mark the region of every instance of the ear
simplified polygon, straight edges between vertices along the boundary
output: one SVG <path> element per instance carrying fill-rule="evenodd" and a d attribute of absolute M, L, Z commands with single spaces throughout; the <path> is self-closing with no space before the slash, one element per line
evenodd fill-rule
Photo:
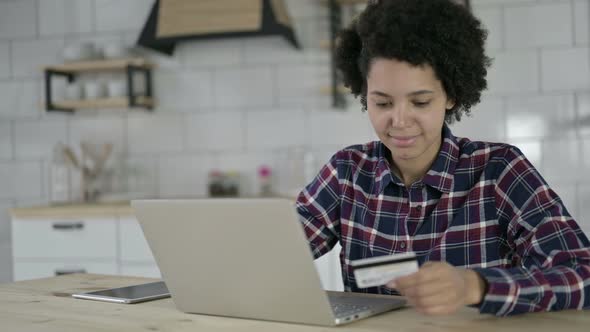
<path fill-rule="evenodd" d="M 445 107 L 447 111 L 452 109 L 455 105 L 456 104 L 454 100 L 450 99 L 448 99 L 446 103 L 446 106 Z"/>

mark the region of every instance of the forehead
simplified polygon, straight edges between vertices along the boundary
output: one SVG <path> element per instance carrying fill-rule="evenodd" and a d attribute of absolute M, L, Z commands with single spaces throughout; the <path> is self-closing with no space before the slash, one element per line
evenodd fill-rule
<path fill-rule="evenodd" d="M 378 89 L 384 89 L 390 92 L 409 93 L 413 91 L 425 89 L 436 90 L 440 90 L 442 87 L 440 82 L 437 78 L 432 67 L 427 64 L 419 66 L 415 66 L 403 61 L 392 59 L 377 58 L 371 63 L 367 77 L 367 82 L 369 89 L 373 88 Z"/>

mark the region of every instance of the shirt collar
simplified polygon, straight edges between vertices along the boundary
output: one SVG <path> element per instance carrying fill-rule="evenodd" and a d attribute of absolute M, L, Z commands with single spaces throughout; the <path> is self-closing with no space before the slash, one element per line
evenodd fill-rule
<path fill-rule="evenodd" d="M 438 156 L 427 173 L 426 173 L 421 182 L 426 185 L 433 187 L 441 192 L 448 193 L 452 190 L 454 183 L 454 175 L 460 152 L 456 138 L 445 123 L 442 129 L 442 144 Z M 390 151 L 382 142 L 378 142 L 378 161 L 375 173 L 376 186 L 375 187 L 377 195 L 382 193 L 384 188 L 392 182 L 403 187 L 403 182 L 398 177 L 391 173 L 390 164 L 388 160 L 390 155 Z"/>

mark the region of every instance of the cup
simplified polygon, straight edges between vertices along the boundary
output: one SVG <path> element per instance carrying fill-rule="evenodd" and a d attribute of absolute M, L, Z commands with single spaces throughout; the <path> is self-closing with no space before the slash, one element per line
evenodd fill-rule
<path fill-rule="evenodd" d="M 79 100 L 83 99 L 83 92 L 82 87 L 80 84 L 76 83 L 70 83 L 65 86 L 65 96 L 64 96 L 66 100 Z"/>
<path fill-rule="evenodd" d="M 104 84 L 100 82 L 97 82 L 94 81 L 90 82 L 86 82 L 84 85 L 84 94 L 87 100 L 88 99 L 97 99 L 105 97 L 105 91 Z"/>
<path fill-rule="evenodd" d="M 107 93 L 109 98 L 125 97 L 127 94 L 127 86 L 125 82 L 121 80 L 112 80 L 107 83 Z"/>
<path fill-rule="evenodd" d="M 62 51 L 62 56 L 64 61 L 68 62 L 86 60 L 92 59 L 96 57 L 96 52 L 94 44 L 90 42 L 82 42 L 80 43 L 67 45 Z"/>
<path fill-rule="evenodd" d="M 129 51 L 128 47 L 120 43 L 116 42 L 112 42 L 104 45 L 102 49 L 103 56 L 106 58 L 113 59 L 120 58 L 124 58 L 129 56 Z"/>

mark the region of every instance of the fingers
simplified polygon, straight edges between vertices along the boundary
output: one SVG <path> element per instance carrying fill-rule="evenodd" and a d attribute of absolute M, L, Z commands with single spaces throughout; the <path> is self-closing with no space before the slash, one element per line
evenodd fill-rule
<path fill-rule="evenodd" d="M 437 263 L 427 262 L 416 272 L 412 274 L 402 277 L 398 278 L 394 280 L 391 288 L 401 289 L 405 289 L 419 285 L 434 282 L 439 279 L 440 279 L 441 275 L 437 271 Z"/>
<path fill-rule="evenodd" d="M 392 281 L 386 286 L 394 288 L 404 296 L 410 304 L 414 306 L 417 311 L 425 314 L 438 315 L 449 314 L 455 312 L 463 305 L 465 293 L 464 289 L 465 285 L 459 271 L 454 267 L 446 263 L 434 262 L 430 262 L 423 265 L 418 272 L 412 274 Z"/>

